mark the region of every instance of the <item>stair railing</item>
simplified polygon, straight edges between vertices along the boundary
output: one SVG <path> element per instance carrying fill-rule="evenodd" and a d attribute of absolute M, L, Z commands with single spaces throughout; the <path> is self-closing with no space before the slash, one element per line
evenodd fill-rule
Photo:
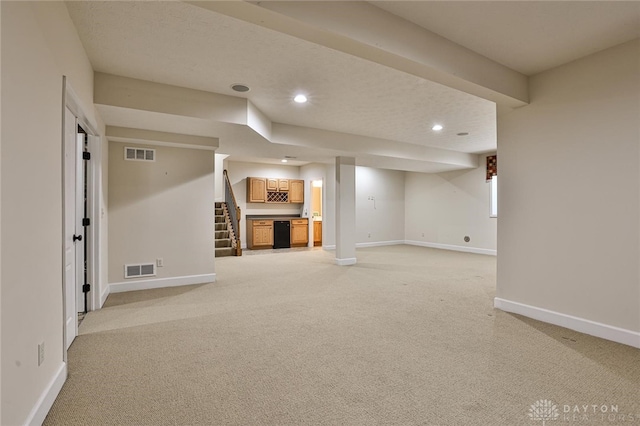
<path fill-rule="evenodd" d="M 241 210 L 236 201 L 231 184 L 229 179 L 227 169 L 223 170 L 223 175 L 225 191 L 225 202 L 227 203 L 229 216 L 231 221 L 232 231 L 232 247 L 234 247 L 236 252 L 236 256 L 242 256 L 242 251 L 240 239 L 240 226 Z"/>

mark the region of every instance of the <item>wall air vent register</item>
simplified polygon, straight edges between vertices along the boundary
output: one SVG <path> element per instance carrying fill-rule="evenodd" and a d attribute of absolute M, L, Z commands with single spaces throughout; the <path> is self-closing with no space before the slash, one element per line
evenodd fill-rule
<path fill-rule="evenodd" d="M 155 149 L 146 149 L 141 148 L 125 147 L 124 150 L 124 159 L 130 161 L 150 161 L 154 162 L 156 157 Z"/>
<path fill-rule="evenodd" d="M 155 263 L 149 263 L 145 264 L 124 264 L 124 278 L 132 278 L 152 276 L 156 276 L 156 267 Z"/>

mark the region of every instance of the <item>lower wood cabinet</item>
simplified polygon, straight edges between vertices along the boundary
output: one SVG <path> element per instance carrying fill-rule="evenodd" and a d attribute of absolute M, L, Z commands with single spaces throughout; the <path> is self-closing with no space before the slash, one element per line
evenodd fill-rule
<path fill-rule="evenodd" d="M 291 219 L 291 246 L 306 246 L 308 243 L 308 219 Z"/>
<path fill-rule="evenodd" d="M 314 246 L 321 246 L 322 244 L 322 221 L 314 221 L 313 224 L 313 238 Z"/>
<path fill-rule="evenodd" d="M 274 220 L 270 219 L 246 219 L 247 248 L 252 249 L 273 248 L 274 242 Z M 307 247 L 309 240 L 309 222 L 307 218 L 293 218 L 289 219 L 291 224 L 290 229 L 290 243 L 292 247 Z"/>
<path fill-rule="evenodd" d="M 249 249 L 260 248 L 269 248 L 273 247 L 273 220 L 251 220 L 247 219 L 247 246 Z"/>

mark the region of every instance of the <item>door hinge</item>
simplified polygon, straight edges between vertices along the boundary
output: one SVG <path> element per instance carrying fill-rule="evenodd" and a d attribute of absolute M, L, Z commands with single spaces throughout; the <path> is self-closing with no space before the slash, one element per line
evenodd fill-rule
<path fill-rule="evenodd" d="M 83 218 L 82 221 L 82 226 L 85 227 L 90 226 L 90 218 Z"/>
<path fill-rule="evenodd" d="M 85 294 L 86 293 L 90 291 L 90 284 L 85 284 L 82 286 L 82 290 Z"/>
<path fill-rule="evenodd" d="M 90 152 L 83 151 L 82 154 L 83 161 L 84 160 L 89 160 L 91 159 L 91 155 Z"/>

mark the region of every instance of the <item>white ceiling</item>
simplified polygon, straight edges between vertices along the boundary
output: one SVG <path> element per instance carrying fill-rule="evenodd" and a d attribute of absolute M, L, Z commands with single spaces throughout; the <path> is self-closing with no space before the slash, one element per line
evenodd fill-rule
<path fill-rule="evenodd" d="M 599 51 L 640 37 L 640 2 L 636 1 L 373 1 L 372 4 L 418 25 L 526 75 L 532 75 Z"/>
<path fill-rule="evenodd" d="M 488 152 L 496 149 L 496 108 L 493 102 L 357 57 L 260 26 L 181 2 L 121 2 L 73 1 L 66 4 L 94 70 L 101 72 L 247 98 L 274 122 L 388 140 L 391 152 L 395 142 L 470 153 Z M 595 2 L 596 6 L 541 6 L 536 2 L 516 7 L 506 3 L 476 2 L 458 6 L 445 2 L 394 2 L 375 3 L 391 12 L 524 73 L 535 72 L 632 38 L 634 33 L 629 28 L 629 6 L 613 7 L 615 13 Z M 100 106 L 105 123 L 111 125 L 217 137 L 221 139 L 220 153 L 231 154 L 231 159 L 280 158 L 295 148 L 274 144 L 244 143 L 257 136 L 215 123 L 194 122 L 184 117 L 167 117 L 160 114 L 135 114 L 124 109 Z M 410 160 L 378 158 L 374 155 L 360 155 L 359 164 L 374 164 L 384 167 L 435 172 L 444 169 L 427 161 L 423 167 Z M 295 147 L 296 156 L 313 161 L 329 161 L 341 152 Z M 296 91 L 305 92 L 311 101 L 299 106 L 290 101 Z M 229 87 L 235 83 L 247 84 L 252 90 L 244 95 L 233 92 Z M 430 130 L 434 123 L 442 123 L 446 130 L 437 133 Z M 594 23 L 594 17 L 599 14 L 604 22 Z M 571 23 L 571 29 L 561 27 L 562 22 Z M 469 132 L 468 136 L 456 136 L 460 132 Z M 554 34 L 561 38 L 553 43 Z"/>

